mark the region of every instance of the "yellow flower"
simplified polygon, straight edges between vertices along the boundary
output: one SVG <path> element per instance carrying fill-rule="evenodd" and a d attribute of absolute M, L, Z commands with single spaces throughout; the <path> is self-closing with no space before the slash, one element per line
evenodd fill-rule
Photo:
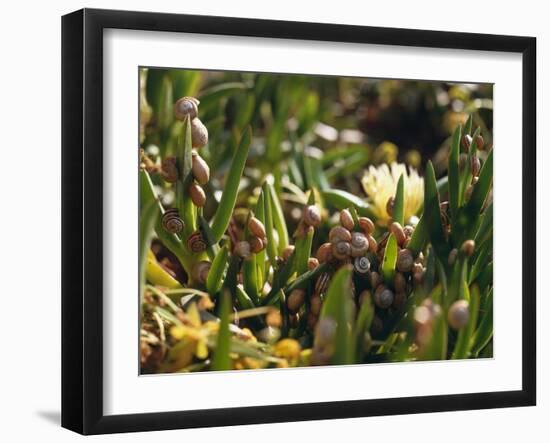
<path fill-rule="evenodd" d="M 390 198 L 395 196 L 398 180 L 402 174 L 404 177 L 404 217 L 406 222 L 412 216 L 416 214 L 423 202 L 424 188 L 424 182 L 422 177 L 420 177 L 416 169 L 409 167 L 408 174 L 406 164 L 392 162 L 390 166 L 386 164 L 379 165 L 378 167 L 370 166 L 361 180 L 363 188 L 369 198 L 373 212 L 379 225 L 385 226 L 391 221 L 391 217 L 387 212 L 387 203 Z"/>
<path fill-rule="evenodd" d="M 187 311 L 187 316 L 189 323 L 189 325 L 182 324 L 173 326 L 170 331 L 171 335 L 178 340 L 186 339 L 192 342 L 196 346 L 189 348 L 190 347 L 185 348 L 185 352 L 193 352 L 198 359 L 206 359 L 208 356 L 208 349 L 207 344 L 209 335 L 212 331 L 212 327 L 208 323 L 202 324 L 199 311 L 197 307 L 196 303 L 192 303 Z"/>

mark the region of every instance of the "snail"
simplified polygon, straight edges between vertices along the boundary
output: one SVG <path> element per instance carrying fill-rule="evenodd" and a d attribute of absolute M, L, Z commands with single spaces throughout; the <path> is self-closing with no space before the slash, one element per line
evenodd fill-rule
<path fill-rule="evenodd" d="M 251 246 L 249 242 L 245 241 L 240 241 L 235 245 L 234 252 L 235 254 L 240 257 L 244 259 L 250 257 L 251 253 Z"/>
<path fill-rule="evenodd" d="M 320 210 L 317 205 L 309 205 L 304 209 L 303 218 L 304 222 L 309 226 L 317 227 L 321 221 L 321 215 Z"/>
<path fill-rule="evenodd" d="M 183 221 L 180 217 L 176 208 L 171 208 L 166 210 L 162 216 L 161 223 L 163 228 L 168 232 L 174 234 L 180 233 L 183 229 L 184 225 Z"/>
<path fill-rule="evenodd" d="M 192 97 L 182 97 L 175 103 L 174 108 L 174 113 L 177 120 L 183 120 L 188 116 L 191 120 L 197 117 L 198 113 L 198 105 L 201 103 L 196 98 Z"/>
<path fill-rule="evenodd" d="M 207 247 L 207 244 L 200 230 L 195 232 L 191 234 L 187 240 L 188 247 L 193 253 L 197 253 L 205 251 Z"/>
<path fill-rule="evenodd" d="M 471 170 L 472 176 L 476 177 L 480 175 L 479 174 L 481 168 L 480 159 L 474 154 L 471 158 Z"/>
<path fill-rule="evenodd" d="M 406 288 L 406 284 L 407 284 L 405 276 L 400 272 L 396 272 L 394 278 L 394 287 L 397 293 L 398 292 L 405 292 Z"/>
<path fill-rule="evenodd" d="M 448 263 L 451 267 L 455 263 L 458 256 L 458 249 L 455 248 L 451 250 L 448 256 Z"/>
<path fill-rule="evenodd" d="M 209 181 L 210 175 L 210 169 L 208 165 L 204 159 L 194 150 L 192 153 L 192 172 L 193 176 L 197 182 L 201 185 L 205 185 Z"/>
<path fill-rule="evenodd" d="M 332 228 L 329 232 L 329 241 L 334 244 L 334 243 L 341 242 L 351 242 L 352 238 L 350 231 L 345 228 L 341 226 L 337 226 Z"/>
<path fill-rule="evenodd" d="M 357 273 L 361 275 L 365 275 L 369 272 L 370 268 L 370 262 L 368 258 L 364 256 L 360 256 L 362 257 L 356 257 L 354 261 L 354 269 Z"/>
<path fill-rule="evenodd" d="M 201 186 L 196 183 L 192 182 L 188 189 L 188 191 L 189 195 L 194 205 L 198 207 L 202 207 L 205 205 L 206 201 L 206 196 Z"/>
<path fill-rule="evenodd" d="M 468 151 L 472 142 L 472 138 L 469 134 L 466 134 L 462 137 L 461 142 L 462 146 L 464 151 Z"/>
<path fill-rule="evenodd" d="M 318 259 L 314 257 L 310 257 L 308 260 L 307 267 L 308 265 L 308 270 L 313 270 L 319 266 L 319 261 Z"/>
<path fill-rule="evenodd" d="M 201 284 L 205 284 L 207 279 L 208 273 L 211 267 L 211 263 L 207 261 L 200 261 L 194 265 L 192 269 L 192 276 L 195 281 Z"/>
<path fill-rule="evenodd" d="M 460 329 L 466 326 L 468 322 L 469 318 L 469 303 L 465 300 L 458 300 L 453 303 L 449 309 L 448 314 L 448 322 L 451 327 L 456 330 Z"/>
<path fill-rule="evenodd" d="M 463 242 L 461 246 L 461 250 L 467 257 L 471 257 L 473 255 L 475 248 L 475 241 L 470 239 Z"/>
<path fill-rule="evenodd" d="M 283 250 L 282 255 L 282 259 L 285 261 L 287 261 L 294 252 L 295 248 L 295 246 L 293 245 L 289 245 Z"/>
<path fill-rule="evenodd" d="M 374 222 L 369 218 L 367 217 L 360 217 L 358 221 L 361 228 L 366 235 L 370 235 L 374 232 L 375 228 Z"/>
<path fill-rule="evenodd" d="M 320 263 L 324 263 L 328 262 L 332 260 L 332 244 L 330 243 L 324 243 L 318 248 L 316 256 Z"/>
<path fill-rule="evenodd" d="M 401 272 L 409 272 L 413 268 L 414 260 L 413 256 L 411 251 L 407 249 L 403 249 L 399 251 L 397 259 L 397 269 Z"/>
<path fill-rule="evenodd" d="M 264 225 L 260 220 L 255 217 L 251 217 L 248 222 L 248 228 L 251 233 L 255 236 L 261 239 L 267 238 L 266 237 L 266 233 Z"/>
<path fill-rule="evenodd" d="M 192 146 L 195 148 L 200 148 L 204 146 L 208 143 L 208 130 L 204 125 L 198 118 L 194 118 L 191 122 L 191 126 Z"/>
<path fill-rule="evenodd" d="M 334 257 L 340 260 L 344 260 L 350 256 L 352 248 L 351 249 L 351 244 L 345 241 L 337 241 L 339 242 L 332 243 L 332 253 Z"/>
<path fill-rule="evenodd" d="M 369 275 L 369 281 L 372 289 L 376 289 L 381 282 L 381 277 L 379 273 L 375 271 L 372 271 Z"/>
<path fill-rule="evenodd" d="M 485 146 L 484 140 L 482 136 L 481 135 L 477 135 L 475 140 L 476 146 L 478 150 L 483 150 Z"/>
<path fill-rule="evenodd" d="M 404 232 L 406 237 L 408 238 L 412 237 L 415 228 L 414 227 L 410 225 L 407 225 L 403 227 L 403 232 Z"/>
<path fill-rule="evenodd" d="M 265 245 L 263 240 L 261 238 L 254 236 L 252 236 L 249 240 L 251 253 L 252 252 L 256 254 L 260 252 L 265 249 Z"/>
<path fill-rule="evenodd" d="M 306 296 L 305 290 L 301 289 L 293 289 L 287 299 L 287 305 L 290 312 L 293 313 L 297 313 L 304 303 L 305 299 L 305 294 Z"/>
<path fill-rule="evenodd" d="M 376 254 L 378 250 L 378 245 L 375 239 L 372 235 L 367 235 L 367 239 L 369 244 L 369 249 L 372 253 Z"/>
<path fill-rule="evenodd" d="M 394 236 L 398 244 L 398 245 L 402 246 L 405 241 L 407 238 L 403 228 L 400 223 L 396 222 L 392 222 L 389 229 L 390 231 Z"/>
<path fill-rule="evenodd" d="M 322 300 L 320 296 L 319 295 L 315 295 L 311 297 L 310 302 L 310 312 L 317 316 L 319 315 L 321 310 L 322 304 Z"/>
<path fill-rule="evenodd" d="M 168 156 L 162 160 L 161 167 L 161 175 L 166 182 L 171 183 L 175 183 L 178 178 L 178 172 L 176 162 L 176 158 L 173 156 Z"/>
<path fill-rule="evenodd" d="M 369 249 L 369 243 L 367 237 L 363 233 L 359 232 L 353 232 L 351 242 L 351 253 L 352 257 L 360 257 L 364 255 Z"/>
<path fill-rule="evenodd" d="M 351 231 L 354 229 L 355 224 L 352 216 L 350 211 L 347 209 L 345 209 L 340 212 L 340 218 L 339 216 L 340 223 L 343 227 Z"/>
<path fill-rule="evenodd" d="M 374 301 L 377 306 L 382 309 L 388 309 L 392 304 L 394 299 L 394 295 L 392 291 L 384 285 L 379 285 L 374 294 Z"/>

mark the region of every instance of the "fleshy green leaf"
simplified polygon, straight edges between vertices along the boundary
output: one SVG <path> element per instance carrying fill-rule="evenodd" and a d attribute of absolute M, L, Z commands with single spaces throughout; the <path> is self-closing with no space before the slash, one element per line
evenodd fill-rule
<path fill-rule="evenodd" d="M 213 261 L 207 277 L 206 286 L 207 290 L 209 294 L 214 295 L 220 291 L 222 286 L 223 280 L 223 276 L 225 272 L 228 262 L 228 258 L 229 254 L 227 246 L 223 246 L 218 252 L 215 257 Z"/>
<path fill-rule="evenodd" d="M 390 284 L 394 278 L 398 252 L 398 248 L 396 239 L 394 235 L 390 233 L 386 246 L 384 253 L 384 256 L 382 264 L 382 274 L 386 284 Z"/>
<path fill-rule="evenodd" d="M 393 217 L 392 215 L 393 220 L 399 223 L 403 226 L 404 224 L 404 178 L 402 174 L 398 181 L 394 202 L 393 211 Z"/>
<path fill-rule="evenodd" d="M 221 295 L 221 302 L 219 312 L 220 324 L 217 339 L 216 349 L 215 350 L 212 359 L 211 369 L 216 371 L 219 370 L 227 370 L 231 369 L 230 348 L 230 332 L 229 328 L 230 298 L 228 292 Z"/>

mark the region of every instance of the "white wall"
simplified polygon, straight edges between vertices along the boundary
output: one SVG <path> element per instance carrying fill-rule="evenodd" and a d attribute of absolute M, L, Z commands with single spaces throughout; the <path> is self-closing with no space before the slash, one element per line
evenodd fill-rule
<path fill-rule="evenodd" d="M 251 1 L 202 0 L 181 2 L 130 0 L 73 2 L 56 0 L 48 2 L 7 1 L 2 5 L 0 87 L 0 194 L 2 201 L 0 214 L 0 307 L 0 435 L 3 441 L 71 441 L 83 438 L 58 427 L 60 385 L 60 15 L 85 6 L 94 7 L 327 22 L 382 26 L 524 35 L 536 36 L 538 41 L 538 147 L 541 154 L 543 123 L 550 119 L 548 107 L 543 115 L 542 106 L 550 104 L 548 89 L 542 89 L 543 74 L 549 75 L 550 36 L 544 2 L 527 0 L 515 3 L 467 1 L 456 2 L 395 0 L 370 4 L 352 0 L 301 2 L 295 0 Z M 160 439 L 206 441 L 241 441 L 281 442 L 286 440 L 309 439 L 316 441 L 350 440 L 448 442 L 524 439 L 531 436 L 532 441 L 546 441 L 550 435 L 550 387 L 546 379 L 550 366 L 548 346 L 550 327 L 542 314 L 550 305 L 545 295 L 550 287 L 539 277 L 539 372 L 538 407 L 529 408 L 417 415 L 182 431 L 99 437 L 93 441 L 117 440 L 142 442 Z M 539 221 L 550 215 L 548 197 L 544 206 L 540 196 L 549 194 L 548 179 L 542 177 L 543 166 L 550 169 L 549 156 L 539 156 Z M 539 251 L 550 246 L 548 233 L 539 236 Z M 24 208 L 17 206 L 21 195 L 34 203 Z M 548 257 L 539 267 L 539 274 L 550 264 Z"/>

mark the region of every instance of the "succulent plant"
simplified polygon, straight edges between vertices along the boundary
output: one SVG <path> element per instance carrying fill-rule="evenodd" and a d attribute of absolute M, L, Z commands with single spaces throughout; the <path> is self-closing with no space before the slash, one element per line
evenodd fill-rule
<path fill-rule="evenodd" d="M 160 99 L 152 105 L 157 134 L 143 136 L 158 139 L 163 147 L 157 159 L 148 157 L 146 149 L 140 160 L 140 247 L 142 314 L 142 369 L 146 372 L 217 370 L 478 357 L 491 353 L 492 325 L 492 155 L 470 117 L 464 125 L 456 128 L 450 140 L 447 169 L 437 182 L 433 163 L 427 162 L 422 179 L 415 170 L 409 176 L 405 167 L 395 165 L 375 173 L 385 177 L 384 202 L 369 195 L 364 197 L 335 187 L 336 166 L 327 166 L 306 144 L 316 112 L 308 113 L 307 102 L 278 96 L 276 112 L 265 121 L 265 164 L 258 154 L 247 123 L 254 118 L 255 104 L 249 101 L 257 92 L 246 94 L 247 85 L 223 84 L 194 98 L 191 90 L 180 90 L 183 97 L 164 110 Z M 241 106 L 233 118 L 238 128 L 222 141 L 215 118 L 218 102 L 232 99 Z M 290 130 L 291 154 L 284 158 L 279 148 L 285 136 L 285 124 L 291 109 L 298 109 L 299 130 Z M 156 78 L 159 94 L 175 98 L 165 79 Z M 375 179 L 363 179 L 363 186 L 374 189 Z M 181 83 L 168 76 L 173 88 Z M 400 174 L 390 179 L 390 170 Z"/>

